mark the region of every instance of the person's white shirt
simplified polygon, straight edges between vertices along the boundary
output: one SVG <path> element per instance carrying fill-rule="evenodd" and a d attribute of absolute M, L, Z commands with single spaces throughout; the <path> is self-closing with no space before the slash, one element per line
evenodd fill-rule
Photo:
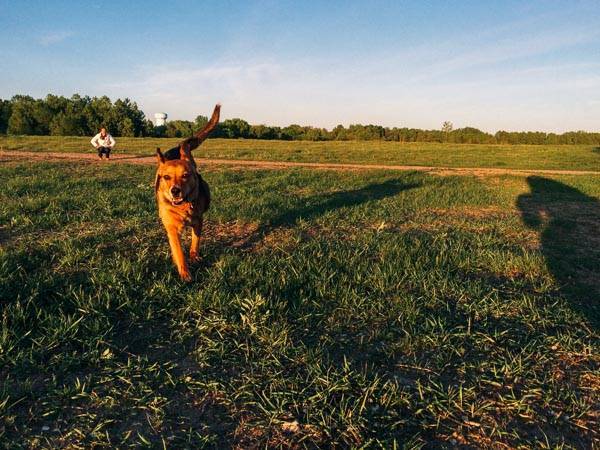
<path fill-rule="evenodd" d="M 97 133 L 90 141 L 93 146 L 97 148 L 98 147 L 107 147 L 112 148 L 116 143 L 113 137 L 108 133 L 106 134 L 104 138 L 102 138 L 101 133 Z"/>

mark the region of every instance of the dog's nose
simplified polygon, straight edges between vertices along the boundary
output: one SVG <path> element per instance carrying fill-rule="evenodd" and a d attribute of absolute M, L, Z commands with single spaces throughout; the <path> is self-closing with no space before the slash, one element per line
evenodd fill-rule
<path fill-rule="evenodd" d="M 181 193 L 181 189 L 179 187 L 175 186 L 171 188 L 171 192 L 173 196 L 179 196 Z"/>

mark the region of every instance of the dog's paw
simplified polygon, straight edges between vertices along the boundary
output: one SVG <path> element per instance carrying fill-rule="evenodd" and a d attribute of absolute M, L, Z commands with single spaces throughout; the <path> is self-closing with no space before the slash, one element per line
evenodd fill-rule
<path fill-rule="evenodd" d="M 188 282 L 192 281 L 192 277 L 190 273 L 188 272 L 183 272 L 179 274 L 182 281 L 187 282 Z"/>
<path fill-rule="evenodd" d="M 199 262 L 201 260 L 201 256 L 199 254 L 195 253 L 190 253 L 190 262 L 193 263 Z"/>

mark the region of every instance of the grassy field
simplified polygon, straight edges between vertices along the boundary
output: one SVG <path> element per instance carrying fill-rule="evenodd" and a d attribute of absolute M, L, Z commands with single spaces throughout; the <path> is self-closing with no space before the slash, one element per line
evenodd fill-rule
<path fill-rule="evenodd" d="M 594 146 L 576 145 L 488 145 L 466 144 L 408 143 L 368 141 L 360 142 L 322 142 L 208 139 L 196 154 L 210 158 L 310 162 L 382 164 L 460 167 L 486 167 L 528 169 L 600 170 L 600 148 Z M 9 150 L 82 152 L 94 153 L 88 138 L 43 136 L 0 137 L 0 149 Z M 135 138 L 119 138 L 115 152 L 139 155 L 153 155 L 157 146 L 166 149 L 176 146 L 178 139 Z"/>
<path fill-rule="evenodd" d="M 202 248 L 203 261 L 194 267 L 192 284 L 178 282 L 156 214 L 152 188 L 152 166 L 9 162 L 0 165 L 4 188 L 0 192 L 0 292 L 2 319 L 0 338 L 0 441 L 5 448 L 178 447 L 257 447 L 261 446 L 406 448 L 487 447 L 589 448 L 598 444 L 600 389 L 599 317 L 600 281 L 600 184 L 597 177 L 433 176 L 415 172 L 278 170 L 274 171 L 215 169 L 204 173 L 214 195 Z M 207 148 L 242 144 L 212 140 Z"/>

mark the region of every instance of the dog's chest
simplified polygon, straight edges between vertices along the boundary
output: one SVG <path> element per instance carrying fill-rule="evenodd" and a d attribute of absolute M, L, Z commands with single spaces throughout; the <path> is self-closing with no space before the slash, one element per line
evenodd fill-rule
<path fill-rule="evenodd" d="M 169 222 L 175 224 L 179 227 L 192 226 L 196 224 L 199 220 L 197 208 L 192 202 L 189 202 L 176 207 L 169 205 L 164 205 L 160 212 L 163 222 Z"/>
<path fill-rule="evenodd" d="M 194 225 L 197 220 L 197 218 L 194 210 L 194 206 L 191 202 L 190 204 L 186 206 L 184 217 L 184 225 L 186 226 L 190 226 Z"/>
<path fill-rule="evenodd" d="M 184 226 L 190 226 L 194 225 L 197 220 L 195 208 L 193 203 L 190 202 L 180 206 L 178 212 L 182 222 Z"/>

